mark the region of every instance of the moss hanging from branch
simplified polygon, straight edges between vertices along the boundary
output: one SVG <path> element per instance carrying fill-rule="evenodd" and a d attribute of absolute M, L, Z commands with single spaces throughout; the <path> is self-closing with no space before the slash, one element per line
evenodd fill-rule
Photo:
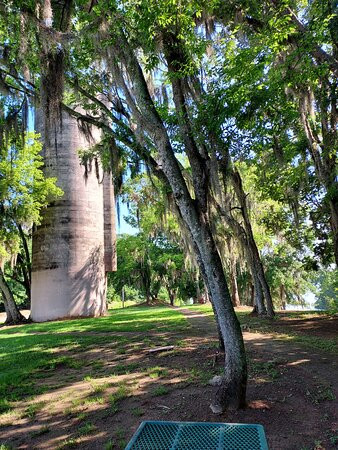
<path fill-rule="evenodd" d="M 41 17 L 44 27 L 39 26 L 41 50 L 41 57 L 40 61 L 41 67 L 41 105 L 44 115 L 45 138 L 48 142 L 52 128 L 55 132 L 62 124 L 62 120 L 61 105 L 63 96 L 64 88 L 66 64 L 66 46 L 69 27 L 70 27 L 70 12 L 73 1 L 65 1 L 62 11 L 60 13 L 61 17 L 60 30 L 54 28 L 58 11 L 53 11 L 52 5 L 50 0 L 45 0 L 42 5 L 41 12 Z"/>
<path fill-rule="evenodd" d="M 50 51 L 46 54 L 43 55 L 41 62 L 42 69 L 41 86 L 41 105 L 43 110 L 45 121 L 45 138 L 48 139 L 50 129 L 57 128 L 61 123 L 61 103 L 63 95 L 64 83 L 64 72 L 65 68 L 64 59 L 64 54 L 63 49 L 59 48 L 54 51 Z"/>

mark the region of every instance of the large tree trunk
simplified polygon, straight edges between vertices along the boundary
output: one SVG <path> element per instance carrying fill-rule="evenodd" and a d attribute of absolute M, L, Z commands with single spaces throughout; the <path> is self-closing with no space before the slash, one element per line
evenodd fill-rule
<path fill-rule="evenodd" d="M 282 310 L 286 310 L 286 306 L 285 293 L 285 288 L 283 284 L 280 287 L 280 298 L 281 308 Z"/>
<path fill-rule="evenodd" d="M 167 288 L 168 293 L 170 302 L 171 307 L 172 306 L 174 306 L 175 295 L 173 291 L 172 290 Z"/>
<path fill-rule="evenodd" d="M 191 197 L 164 125 L 153 103 L 140 65 L 122 30 L 120 30 L 118 42 L 113 43 L 114 56 L 109 61 L 114 71 L 114 77 L 118 80 L 138 124 L 146 131 L 156 145 L 158 153 L 157 160 L 157 168 L 172 190 L 174 200 L 182 219 L 184 225 L 194 245 L 197 260 L 218 318 L 225 347 L 225 362 L 223 382 L 218 391 L 212 406 L 213 412 L 222 412 L 228 407 L 244 407 L 245 401 L 247 374 L 247 367 L 243 340 L 240 326 L 233 308 L 222 265 L 211 231 L 207 212 L 208 206 L 208 162 L 199 153 L 192 141 L 192 131 L 187 120 L 187 113 L 184 107 L 184 99 L 179 91 L 174 93 L 175 107 L 182 108 L 180 117 L 186 122 L 185 145 L 192 169 L 195 198 Z M 117 56 L 123 64 L 133 84 L 133 93 L 137 106 L 130 91 L 123 78 L 124 74 L 116 63 Z M 183 105 L 177 105 L 183 101 Z"/>
<path fill-rule="evenodd" d="M 43 145 L 43 154 L 45 175 L 57 178 L 58 184 L 64 192 L 63 197 L 52 203 L 42 214 L 42 223 L 33 231 L 32 272 L 32 302 L 31 315 L 33 320 L 40 321 L 71 317 L 96 316 L 106 314 L 106 272 L 114 269 L 115 262 L 114 243 L 114 202 L 110 176 L 104 173 L 97 157 L 87 158 L 85 164 L 81 165 L 78 151 L 87 151 L 102 139 L 101 130 L 95 127 L 90 127 L 70 116 L 68 112 L 62 112 L 61 106 L 65 76 L 66 46 L 55 38 L 55 34 L 61 34 L 70 30 L 71 24 L 71 10 L 74 6 L 72 1 L 62 2 L 62 6 L 48 1 L 45 5 L 44 14 L 44 27 L 39 27 L 42 44 L 40 55 L 41 74 L 40 85 L 40 104 L 36 114 L 36 128 L 41 134 Z M 55 16 L 61 20 L 53 20 L 53 11 Z"/>
<path fill-rule="evenodd" d="M 247 197 L 244 191 L 241 177 L 239 173 L 236 169 L 232 169 L 231 178 L 234 189 L 238 200 L 240 204 L 242 214 L 244 222 L 244 225 L 247 237 L 247 243 L 249 247 L 252 257 L 253 261 L 264 295 L 266 302 L 267 314 L 271 319 L 274 315 L 274 311 L 272 299 L 269 286 L 266 279 L 263 266 L 257 246 L 254 237 L 249 216 L 246 198 Z"/>
<path fill-rule="evenodd" d="M 220 257 L 217 251 L 215 243 L 212 238 L 210 229 L 206 226 L 201 226 L 203 239 L 200 240 L 199 249 L 207 280 L 209 292 L 218 317 L 225 348 L 225 366 L 223 382 L 216 394 L 212 409 L 215 413 L 224 411 L 225 407 L 233 407 L 237 408 L 245 405 L 245 399 L 247 375 L 247 371 L 244 345 L 240 326 L 237 318 L 234 312 L 229 291 L 226 282 Z"/>
<path fill-rule="evenodd" d="M 260 281 L 254 269 L 252 275 L 253 279 L 254 291 L 254 308 L 258 314 L 259 315 L 266 315 L 266 308 L 264 302 L 264 298 L 262 289 Z"/>
<path fill-rule="evenodd" d="M 334 193 L 334 198 L 329 201 L 331 213 L 331 226 L 333 237 L 334 254 L 335 258 L 336 267 L 338 268 L 338 193 Z M 334 189 L 338 190 L 337 186 L 334 186 Z"/>
<path fill-rule="evenodd" d="M 239 296 L 237 280 L 236 259 L 234 255 L 234 251 L 232 239 L 230 236 L 227 240 L 227 242 L 229 253 L 229 271 L 230 277 L 231 295 L 232 303 L 234 307 L 236 307 L 240 306 L 240 300 Z"/>
<path fill-rule="evenodd" d="M 336 104 L 337 100 L 335 94 L 325 100 L 316 98 L 317 101 L 320 106 L 320 115 L 322 132 L 320 137 L 316 129 L 316 113 L 313 106 L 315 99 L 314 93 L 307 87 L 297 92 L 299 99 L 299 109 L 301 121 L 309 146 L 309 151 L 314 165 L 316 176 L 326 192 L 326 200 L 328 201 L 330 209 L 330 224 L 332 232 L 334 249 L 334 255 L 337 268 L 338 266 L 338 193 L 337 170 L 337 155 L 336 151 L 337 145 L 337 109 Z M 327 92 L 335 93 L 333 86 L 329 87 L 328 82 L 322 78 L 320 82 L 323 88 L 326 85 Z"/>
<path fill-rule="evenodd" d="M 7 317 L 6 318 L 5 324 L 9 325 L 23 323 L 27 322 L 27 320 L 20 312 L 16 304 L 12 293 L 5 279 L 2 269 L 0 267 L 0 290 L 4 304 Z"/>

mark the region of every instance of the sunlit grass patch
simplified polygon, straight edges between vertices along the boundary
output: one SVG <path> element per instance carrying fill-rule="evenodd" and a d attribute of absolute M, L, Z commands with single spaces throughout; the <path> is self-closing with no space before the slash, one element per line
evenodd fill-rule
<path fill-rule="evenodd" d="M 80 442 L 78 438 L 69 438 L 65 440 L 57 447 L 57 450 L 61 450 L 68 449 L 77 448 Z"/>
<path fill-rule="evenodd" d="M 148 376 L 151 378 L 167 377 L 169 374 L 169 373 L 168 369 L 162 367 L 156 366 L 154 367 L 148 368 L 147 371 Z"/>
<path fill-rule="evenodd" d="M 164 307 L 130 307 L 125 309 L 115 310 L 110 310 L 107 316 L 95 318 L 72 319 L 70 320 L 28 324 L 18 327 L 13 327 L 6 330 L 6 334 L 15 334 L 19 332 L 20 334 L 45 333 L 79 333 L 87 331 L 96 333 L 117 332 L 149 331 L 154 329 L 155 324 L 158 331 L 169 331 L 179 326 L 186 325 L 186 319 L 182 313 L 175 309 Z"/>
<path fill-rule="evenodd" d="M 126 384 L 125 382 L 120 382 L 115 392 L 110 395 L 108 399 L 108 400 L 110 407 L 110 413 L 115 414 L 119 411 L 119 405 L 121 401 L 130 396 L 132 391 L 131 387 Z"/>
<path fill-rule="evenodd" d="M 88 362 L 73 355 L 90 348 L 97 348 L 101 345 L 107 345 L 112 348 L 118 346 L 118 354 L 126 353 L 125 344 L 137 340 L 131 336 L 112 335 L 113 332 L 139 332 L 152 330 L 165 331 L 176 330 L 187 323 L 185 318 L 179 311 L 164 307 L 134 307 L 121 310 L 110 311 L 108 317 L 90 318 L 24 325 L 0 330 L 0 413 L 9 411 L 13 402 L 42 393 L 44 389 L 38 379 L 44 378 L 58 370 L 68 369 L 79 370 L 84 366 L 89 366 L 95 371 L 104 370 L 104 360 L 93 360 Z M 114 369 L 114 374 L 119 375 L 134 372 L 138 369 L 139 365 L 135 363 L 118 365 Z M 149 344 L 153 345 L 153 341 L 149 338 Z M 75 375 L 71 375 L 71 379 L 76 379 Z"/>
<path fill-rule="evenodd" d="M 45 406 L 46 402 L 35 402 L 37 403 L 32 403 L 25 409 L 23 417 L 27 417 L 28 418 L 33 419 L 40 410 Z"/>

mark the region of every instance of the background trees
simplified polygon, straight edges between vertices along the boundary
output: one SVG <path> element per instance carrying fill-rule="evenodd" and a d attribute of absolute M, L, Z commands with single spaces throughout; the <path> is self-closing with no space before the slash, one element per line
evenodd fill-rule
<path fill-rule="evenodd" d="M 117 239 L 118 270 L 109 276 L 109 282 L 113 287 L 116 293 L 121 294 L 122 289 L 126 287 L 132 287 L 137 289 L 141 298 L 148 304 L 155 304 L 160 301 L 165 299 L 173 306 L 175 300 L 180 299 L 184 301 L 191 297 L 196 297 L 199 285 L 199 280 L 196 281 L 196 272 L 185 266 L 183 251 L 176 245 L 169 242 L 164 235 L 152 238 L 140 232 L 138 235 L 122 235 Z"/>

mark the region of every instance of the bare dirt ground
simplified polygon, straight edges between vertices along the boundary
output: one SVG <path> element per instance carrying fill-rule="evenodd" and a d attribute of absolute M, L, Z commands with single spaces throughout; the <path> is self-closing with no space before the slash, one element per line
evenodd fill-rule
<path fill-rule="evenodd" d="M 51 376 L 38 380 L 43 386 L 48 386 L 48 390 L 33 400 L 39 406 L 33 414 L 27 414 L 29 408 L 25 402 L 17 407 L 27 413 L 9 417 L 0 426 L 0 442 L 5 442 L 17 449 L 45 449 L 68 448 L 95 449 L 123 449 L 142 420 L 207 421 L 245 423 L 259 423 L 264 426 L 270 450 L 327 450 L 337 448 L 338 437 L 337 410 L 337 357 L 330 353 L 315 351 L 307 347 L 276 338 L 272 335 L 245 331 L 244 336 L 249 362 L 248 405 L 246 409 L 221 415 L 213 415 L 209 407 L 215 388 L 207 384 L 207 380 L 220 371 L 222 362 L 217 356 L 215 327 L 212 319 L 190 310 L 184 310 L 190 325 L 186 332 L 178 336 L 171 333 L 127 333 L 130 341 L 122 352 L 113 338 L 122 334 L 111 334 L 111 342 L 90 348 L 80 355 L 81 359 L 92 362 L 80 369 L 60 366 Z M 292 322 L 285 317 L 278 321 L 310 336 L 326 336 L 329 329 L 331 334 L 336 336 L 335 321 L 319 318 Z M 145 339 L 156 345 L 175 345 L 174 351 L 148 354 Z"/>
<path fill-rule="evenodd" d="M 332 338 L 337 337 L 338 327 L 338 317 L 337 315 L 329 317 L 325 315 L 321 317 L 306 317 L 299 319 L 293 317 L 288 316 L 288 312 L 279 312 L 277 320 L 274 321 L 274 328 L 277 332 L 281 329 L 290 329 L 294 332 L 306 335 L 315 336 L 326 338 Z"/>

